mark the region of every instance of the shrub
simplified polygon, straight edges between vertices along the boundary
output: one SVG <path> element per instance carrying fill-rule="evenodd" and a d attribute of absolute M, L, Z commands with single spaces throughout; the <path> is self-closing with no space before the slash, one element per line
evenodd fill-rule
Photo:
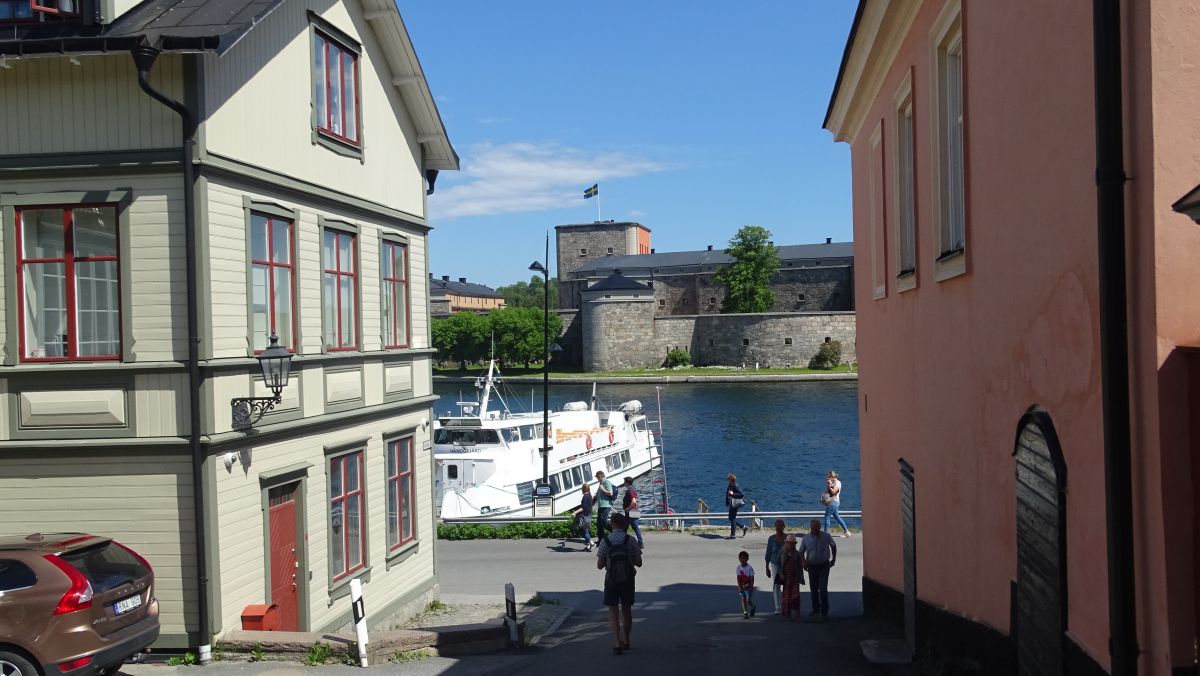
<path fill-rule="evenodd" d="M 817 352 L 810 361 L 808 368 L 822 370 L 827 370 L 835 368 L 841 364 L 842 356 L 842 346 L 840 341 L 832 341 L 821 344 Z"/>
<path fill-rule="evenodd" d="M 664 365 L 668 368 L 687 366 L 691 366 L 691 358 L 689 353 L 677 347 L 670 350 L 666 357 Z"/>
<path fill-rule="evenodd" d="M 452 540 L 499 539 L 565 539 L 571 537 L 571 521 L 547 522 L 514 523 L 497 526 L 486 524 L 443 524 L 438 526 L 437 533 L 439 539 Z"/>

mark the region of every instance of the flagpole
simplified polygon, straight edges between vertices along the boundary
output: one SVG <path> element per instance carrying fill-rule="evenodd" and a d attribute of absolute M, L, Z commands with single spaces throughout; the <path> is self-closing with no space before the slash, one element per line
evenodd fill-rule
<path fill-rule="evenodd" d="M 600 194 L 597 187 L 596 197 L 597 201 L 597 216 L 596 221 L 599 222 L 601 221 L 600 198 Z M 598 182 L 594 184 L 598 186 Z"/>

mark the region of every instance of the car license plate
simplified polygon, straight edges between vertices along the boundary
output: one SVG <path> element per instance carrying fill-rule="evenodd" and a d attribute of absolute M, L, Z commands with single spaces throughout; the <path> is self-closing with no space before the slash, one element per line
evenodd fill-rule
<path fill-rule="evenodd" d="M 142 605 L 142 599 L 140 594 L 118 601 L 114 605 L 115 614 L 119 615 L 139 607 Z"/>

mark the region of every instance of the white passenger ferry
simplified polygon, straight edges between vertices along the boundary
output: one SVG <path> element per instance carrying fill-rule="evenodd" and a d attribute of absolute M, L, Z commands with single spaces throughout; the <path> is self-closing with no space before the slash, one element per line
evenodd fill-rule
<path fill-rule="evenodd" d="M 436 465 L 437 495 L 441 518 L 530 516 L 536 484 L 542 477 L 543 412 L 512 413 L 498 391 L 499 374 L 491 363 L 487 375 L 475 381 L 480 394 L 478 402 L 458 402 L 459 412 L 442 415 L 435 421 L 433 450 Z M 590 481 L 596 495 L 594 474 L 602 470 L 616 485 L 626 476 L 637 477 L 661 465 L 661 458 L 639 401 L 624 402 L 615 410 L 598 410 L 594 394 L 591 402 L 571 402 L 549 413 L 550 439 L 548 479 L 555 498 L 555 510 L 561 512 L 579 504 L 582 483 Z M 500 403 L 497 410 L 489 409 L 494 399 Z"/>

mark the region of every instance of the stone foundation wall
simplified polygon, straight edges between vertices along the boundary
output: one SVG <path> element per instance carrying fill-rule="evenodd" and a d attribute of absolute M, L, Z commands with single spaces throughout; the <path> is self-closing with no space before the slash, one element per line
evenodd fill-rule
<path fill-rule="evenodd" d="M 658 317 L 654 319 L 654 340 L 658 363 L 646 367 L 657 367 L 670 349 L 678 347 L 689 352 L 695 365 L 704 366 L 714 365 L 776 367 L 806 367 L 823 342 L 841 341 L 843 363 L 856 362 L 856 318 L 854 312 L 823 312 L 818 313 L 778 313 L 705 315 Z"/>
<path fill-rule="evenodd" d="M 655 336 L 654 304 L 650 298 L 633 300 L 597 300 L 590 302 L 585 300 L 582 313 L 583 368 L 587 371 L 603 371 L 636 368 L 646 368 L 660 366 L 666 354 L 656 351 Z"/>

